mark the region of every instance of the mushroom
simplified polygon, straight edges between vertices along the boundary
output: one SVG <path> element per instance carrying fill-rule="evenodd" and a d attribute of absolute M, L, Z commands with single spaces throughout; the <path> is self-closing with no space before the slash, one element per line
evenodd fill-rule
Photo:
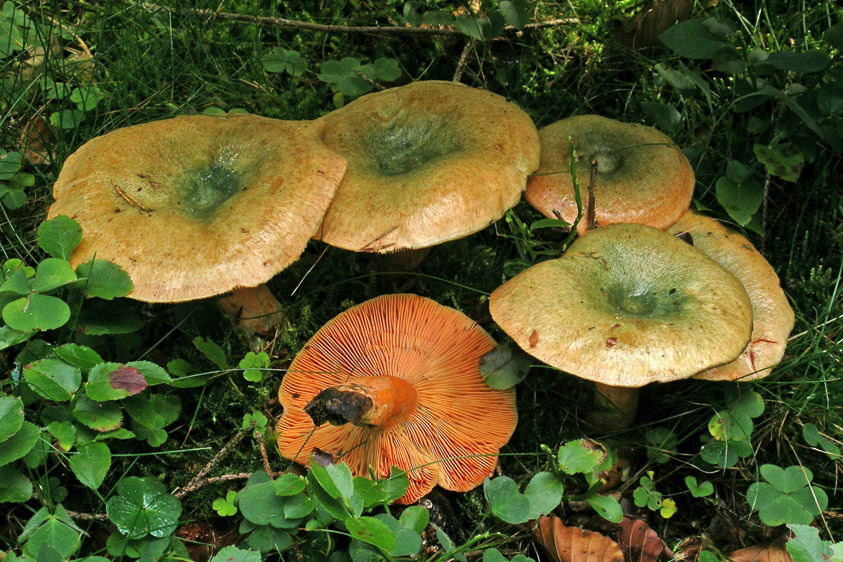
<path fill-rule="evenodd" d="M 741 283 L 719 264 L 680 239 L 649 226 L 634 224 L 619 224 L 598 228 L 577 239 L 561 258 L 542 262 L 525 270 L 494 291 L 490 297 L 490 311 L 494 320 L 523 350 L 552 366 L 597 384 L 598 393 L 615 405 L 590 416 L 593 423 L 602 429 L 617 429 L 629 424 L 636 414 L 638 388 L 648 383 L 679 380 L 735 359 L 748 344 L 752 326 L 751 303 Z"/>
<path fill-rule="evenodd" d="M 590 176 L 591 162 L 596 159 L 597 167 L 594 189 L 594 216 L 599 225 L 618 223 L 640 223 L 663 229 L 676 222 L 689 205 L 694 191 L 695 177 L 688 160 L 670 138 L 654 128 L 615 120 L 595 115 L 580 115 L 558 121 L 539 130 L 541 145 L 541 161 L 538 169 L 528 182 L 524 198 L 546 217 L 562 219 L 573 224 L 578 215 L 571 166 L 571 141 L 577 154 L 576 169 L 580 185 L 585 186 Z M 582 219 L 576 228 L 582 236 L 589 227 Z"/>
<path fill-rule="evenodd" d="M 527 175 L 537 168 L 540 149 L 536 129 L 530 117 L 519 108 L 498 95 L 451 82 L 423 81 L 367 95 L 321 118 L 325 124 L 324 143 L 348 159 L 348 168 L 317 237 L 328 244 L 349 250 L 385 253 L 428 247 L 465 236 L 485 228 L 518 203 L 525 188 Z"/>
<path fill-rule="evenodd" d="M 345 160 L 321 143 L 322 122 L 283 121 L 251 115 L 208 116 L 191 115 L 123 128 L 90 140 L 67 159 L 53 189 L 54 201 L 47 216 L 66 215 L 78 221 L 85 234 L 69 260 L 74 266 L 96 257 L 113 261 L 127 272 L 135 285 L 129 297 L 146 302 L 178 302 L 199 299 L 234 291 L 223 303 L 244 318 L 247 331 L 267 325 L 262 316 L 279 312 L 281 306 L 263 283 L 295 261 L 315 232 L 345 170 Z"/>
<path fill-rule="evenodd" d="M 279 399 L 284 411 L 277 425 L 280 455 L 307 466 L 314 447 L 343 460 L 356 476 L 388 477 L 393 466 L 408 472 L 410 487 L 399 503 L 412 503 L 439 485 L 449 490 L 466 491 L 477 486 L 494 471 L 499 449 L 509 440 L 517 421 L 514 391 L 489 388 L 479 370 L 480 359 L 496 345 L 493 339 L 473 321 L 458 311 L 411 293 L 379 296 L 346 310 L 323 326 L 295 357 L 279 388 Z"/>
<path fill-rule="evenodd" d="M 742 382 L 760 379 L 770 374 L 772 367 L 780 362 L 784 354 L 788 337 L 794 326 L 794 314 L 782 289 L 778 277 L 768 262 L 745 237 L 727 228 L 715 219 L 688 210 L 667 232 L 674 234 L 688 233 L 692 239 L 694 247 L 712 258 L 732 273 L 743 285 L 750 299 L 753 315 L 753 329 L 750 342 L 737 359 L 729 363 L 698 374 L 693 378 L 708 380 L 736 380 Z"/>

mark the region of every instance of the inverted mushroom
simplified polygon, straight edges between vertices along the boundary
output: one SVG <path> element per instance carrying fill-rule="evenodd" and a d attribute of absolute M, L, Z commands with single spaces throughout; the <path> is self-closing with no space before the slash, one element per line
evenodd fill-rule
<path fill-rule="evenodd" d="M 503 216 L 504 212 L 518 203 L 525 188 L 527 175 L 538 166 L 539 144 L 536 129 L 530 117 L 519 108 L 496 94 L 449 82 L 426 81 L 367 95 L 323 117 L 325 144 L 348 159 L 347 172 L 316 236 L 328 244 L 349 250 L 385 253 L 429 247 L 479 231 Z"/>
<path fill-rule="evenodd" d="M 767 261 L 744 236 L 727 228 L 715 219 L 689 211 L 666 232 L 675 234 L 686 233 L 691 236 L 694 247 L 712 258 L 732 273 L 743 285 L 750 299 L 753 313 L 753 329 L 750 342 L 737 359 L 729 363 L 697 374 L 694 378 L 709 380 L 734 380 L 742 382 L 760 379 L 770 374 L 772 367 L 781 361 L 787 344 L 787 339 L 793 328 L 795 320 L 793 311 L 780 285 L 779 278 Z"/>
<path fill-rule="evenodd" d="M 524 271 L 494 291 L 490 298 L 490 311 L 494 320 L 523 350 L 550 365 L 574 375 L 598 383 L 598 390 L 615 405 L 614 410 L 593 417 L 596 424 L 606 428 L 630 423 L 637 407 L 637 388 L 652 382 L 665 382 L 685 378 L 735 359 L 748 344 L 752 326 L 751 303 L 741 283 L 727 270 L 685 242 L 656 228 L 634 224 L 617 224 L 599 228 L 576 240 L 561 258 L 542 262 Z"/>
<path fill-rule="evenodd" d="M 279 448 L 282 456 L 308 466 L 312 449 L 317 448 L 345 462 L 356 476 L 368 476 L 370 469 L 377 479 L 389 476 L 392 465 L 409 472 L 410 486 L 400 503 L 413 503 L 438 484 L 449 490 L 466 491 L 478 485 L 494 471 L 499 450 L 509 439 L 517 422 L 514 391 L 490 389 L 479 371 L 479 360 L 496 345 L 493 339 L 473 321 L 459 312 L 417 295 L 401 294 L 380 296 L 346 310 L 323 326 L 293 360 L 279 390 L 279 400 L 284 409 L 277 426 Z"/>
<path fill-rule="evenodd" d="M 563 220 L 573 224 L 578 214 L 571 168 L 571 141 L 577 154 L 576 167 L 578 180 L 584 192 L 590 176 L 591 162 L 596 159 L 597 169 L 594 188 L 595 218 L 599 225 L 618 223 L 640 223 L 663 229 L 676 222 L 689 205 L 694 191 L 695 177 L 688 160 L 670 138 L 654 128 L 631 123 L 625 123 L 595 115 L 580 115 L 558 121 L 539 130 L 541 145 L 541 161 L 538 169 L 528 182 L 525 199 L 545 216 L 556 219 L 558 212 Z M 582 219 L 578 225 L 578 232 L 585 235 L 588 225 Z"/>
<path fill-rule="evenodd" d="M 321 143 L 321 122 L 282 121 L 251 115 L 209 116 L 191 115 L 123 128 L 89 141 L 67 159 L 53 189 L 54 201 L 47 216 L 66 215 L 79 221 L 85 235 L 69 259 L 74 266 L 95 257 L 110 260 L 125 269 L 135 285 L 129 297 L 148 302 L 179 302 L 215 296 L 234 290 L 259 286 L 297 259 L 316 230 L 344 172 L 346 161 Z M 242 293 L 247 300 L 227 303 L 236 310 L 255 301 L 279 304 L 264 286 Z M 271 309 L 246 310 L 243 315 L 270 313 Z"/>

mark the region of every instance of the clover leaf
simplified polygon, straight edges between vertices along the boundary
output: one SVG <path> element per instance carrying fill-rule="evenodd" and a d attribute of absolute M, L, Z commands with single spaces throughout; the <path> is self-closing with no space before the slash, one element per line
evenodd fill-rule
<path fill-rule="evenodd" d="M 784 524 L 800 524 L 807 525 L 828 506 L 828 499 L 826 494 L 821 488 L 809 485 L 814 475 L 807 467 L 791 466 L 785 469 L 771 464 L 765 464 L 760 467 L 761 476 L 767 481 L 753 483 L 747 491 L 747 501 L 753 510 L 758 511 L 761 521 L 770 526 L 776 526 Z"/>
<path fill-rule="evenodd" d="M 168 493 L 163 485 L 151 477 L 127 477 L 117 484 L 117 495 L 110 498 L 106 504 L 106 513 L 121 533 L 132 539 L 139 539 L 149 535 L 160 538 L 171 534 L 175 531 L 182 508 L 178 499 Z"/>

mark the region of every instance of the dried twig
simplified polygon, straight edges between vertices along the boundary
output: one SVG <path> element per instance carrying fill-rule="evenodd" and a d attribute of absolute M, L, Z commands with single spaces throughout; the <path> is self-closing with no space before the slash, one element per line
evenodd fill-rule
<path fill-rule="evenodd" d="M 174 493 L 175 498 L 180 498 L 190 491 L 197 488 L 199 484 L 204 478 L 234 446 L 238 444 L 252 428 L 253 424 L 238 431 L 210 460 L 185 486 Z"/>
<path fill-rule="evenodd" d="M 460 81 L 462 75 L 466 64 L 467 58 L 475 42 L 470 38 L 467 37 L 465 44 L 457 65 L 455 72 L 451 81 L 456 83 Z"/>
<path fill-rule="evenodd" d="M 241 480 L 250 478 L 253 473 L 236 473 L 232 474 L 228 474 L 202 479 L 197 481 L 193 480 L 191 482 L 196 482 L 182 488 L 174 494 L 175 497 L 180 498 L 187 494 L 197 490 L 207 485 L 233 480 Z"/>
<path fill-rule="evenodd" d="M 365 33 L 387 35 L 432 35 L 447 36 L 462 35 L 462 33 L 452 28 L 386 26 L 349 26 L 321 24 L 276 17 L 259 16 L 222 12 L 204 9 L 188 8 L 175 9 L 151 3 L 141 3 L 142 8 L 152 11 L 168 11 L 183 14 L 188 14 L 258 25 L 318 31 L 329 33 Z M 520 31 L 555 27 L 579 22 L 578 18 L 560 18 L 526 24 L 520 30 L 512 26 L 505 27 L 504 31 Z"/>

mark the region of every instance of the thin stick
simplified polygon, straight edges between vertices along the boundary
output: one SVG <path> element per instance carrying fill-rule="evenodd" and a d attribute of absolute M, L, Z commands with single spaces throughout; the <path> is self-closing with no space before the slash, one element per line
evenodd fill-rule
<path fill-rule="evenodd" d="M 466 65 L 467 57 L 472 48 L 474 43 L 472 39 L 467 37 L 465 44 L 457 65 L 455 72 L 451 81 L 456 83 L 460 81 L 462 75 Z"/>
<path fill-rule="evenodd" d="M 377 91 L 382 91 L 386 89 L 384 86 L 370 78 L 364 74 L 358 69 L 354 69 L 354 72 L 363 80 L 368 83 Z"/>
<path fill-rule="evenodd" d="M 227 474 L 219 476 L 202 479 L 190 485 L 184 487 L 174 494 L 176 498 L 180 498 L 187 494 L 197 490 L 205 486 L 216 483 L 234 480 L 243 480 L 251 477 L 253 473 L 235 473 L 233 474 Z"/>
<path fill-rule="evenodd" d="M 264 441 L 263 436 L 261 432 L 256 432 L 255 437 L 258 443 L 265 470 L 267 474 L 271 477 L 275 476 L 276 474 L 271 468 L 268 458 Z"/>
<path fill-rule="evenodd" d="M 587 212 L 587 229 L 591 230 L 595 228 L 595 202 L 594 191 L 596 175 L 598 168 L 598 162 L 596 156 L 591 162 L 590 178 L 587 190 L 588 191 Z"/>
<path fill-rule="evenodd" d="M 175 9 L 158 5 L 153 3 L 142 3 L 143 8 L 152 11 L 168 11 L 184 14 L 188 14 L 258 25 L 319 31 L 330 33 L 359 33 L 405 35 L 435 35 L 444 36 L 463 35 L 459 31 L 449 28 L 432 28 L 389 26 L 348 26 L 320 24 L 274 17 L 259 16 L 222 12 L 217 12 L 212 10 L 188 8 L 182 9 Z M 576 18 L 559 18 L 526 24 L 520 30 L 512 26 L 505 26 L 504 31 L 520 31 L 556 27 L 567 24 L 574 24 L 580 21 Z"/>
<path fill-rule="evenodd" d="M 204 478 L 206 474 L 212 470 L 219 462 L 232 448 L 238 444 L 252 427 L 253 424 L 248 427 L 243 428 L 236 433 L 210 460 L 184 487 L 174 493 L 175 498 L 180 498 L 188 492 L 186 490 L 195 488 L 198 483 Z"/>

